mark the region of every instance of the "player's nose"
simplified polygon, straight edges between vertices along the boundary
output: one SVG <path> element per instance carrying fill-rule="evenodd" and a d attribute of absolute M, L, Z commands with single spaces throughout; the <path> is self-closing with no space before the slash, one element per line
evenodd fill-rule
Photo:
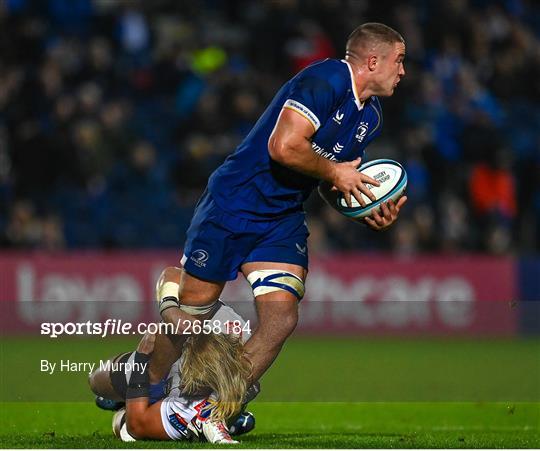
<path fill-rule="evenodd" d="M 401 77 L 405 76 L 406 71 L 405 73 L 404 65 L 402 64 L 401 63 L 400 68 L 398 73 L 400 76 Z"/>

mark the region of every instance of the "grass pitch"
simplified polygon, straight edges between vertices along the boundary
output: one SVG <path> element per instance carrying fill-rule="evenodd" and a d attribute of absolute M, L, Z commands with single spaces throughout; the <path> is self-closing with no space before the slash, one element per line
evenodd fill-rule
<path fill-rule="evenodd" d="M 383 340 L 303 338 L 291 340 L 263 380 L 261 396 L 248 407 L 256 415 L 257 425 L 253 432 L 241 438 L 241 447 L 260 448 L 540 448 L 540 340 L 433 340 L 387 339 Z M 42 374 L 39 367 L 41 359 L 59 359 L 98 360 L 133 347 L 133 340 L 91 340 L 28 338 L 2 339 L 1 349 L 0 412 L 0 445 L 5 448 L 209 448 L 208 444 L 149 441 L 125 444 L 113 438 L 111 431 L 112 414 L 95 408 L 86 385 L 86 375 L 79 373 Z"/>
<path fill-rule="evenodd" d="M 308 402 L 280 403 L 256 402 L 249 407 L 258 421 L 254 431 L 240 438 L 242 447 L 251 448 L 508 448 L 535 448 L 540 446 L 539 429 L 539 405 L 532 403 L 394 403 L 312 403 Z M 1 440 L 3 447 L 20 448 L 212 448 L 207 444 L 147 441 L 125 444 L 113 438 L 111 431 L 111 413 L 100 411 L 91 403 L 33 403 L 29 404 L 11 403 L 3 406 Z"/>

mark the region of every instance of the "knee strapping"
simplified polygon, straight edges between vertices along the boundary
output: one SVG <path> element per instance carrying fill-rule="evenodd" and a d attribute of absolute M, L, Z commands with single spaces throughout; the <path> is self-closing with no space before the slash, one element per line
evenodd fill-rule
<path fill-rule="evenodd" d="M 258 270 L 248 274 L 247 279 L 251 286 L 255 297 L 272 292 L 283 290 L 292 294 L 300 300 L 303 298 L 305 290 L 304 283 L 301 278 L 291 272 L 280 270 Z"/>

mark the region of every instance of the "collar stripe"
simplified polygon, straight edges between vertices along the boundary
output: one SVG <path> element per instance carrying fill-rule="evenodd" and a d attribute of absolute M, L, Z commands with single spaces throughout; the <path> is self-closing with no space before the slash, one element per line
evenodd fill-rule
<path fill-rule="evenodd" d="M 349 71 L 350 75 L 352 89 L 354 96 L 356 105 L 358 109 L 359 110 L 363 109 L 364 103 L 360 101 L 357 91 L 353 73 L 351 65 L 344 59 L 340 61 L 346 64 Z"/>

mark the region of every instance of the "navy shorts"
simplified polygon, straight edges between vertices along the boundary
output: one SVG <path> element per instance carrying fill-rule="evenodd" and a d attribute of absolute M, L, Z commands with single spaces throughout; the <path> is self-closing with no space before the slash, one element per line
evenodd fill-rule
<path fill-rule="evenodd" d="M 236 279 L 242 263 L 266 261 L 294 264 L 308 269 L 308 260 L 307 239 L 309 235 L 303 212 L 295 213 L 275 220 L 261 221 L 253 221 L 232 215 L 219 208 L 207 190 L 198 203 L 187 234 L 182 263 L 187 272 L 201 279 L 211 281 L 227 281 Z"/>

